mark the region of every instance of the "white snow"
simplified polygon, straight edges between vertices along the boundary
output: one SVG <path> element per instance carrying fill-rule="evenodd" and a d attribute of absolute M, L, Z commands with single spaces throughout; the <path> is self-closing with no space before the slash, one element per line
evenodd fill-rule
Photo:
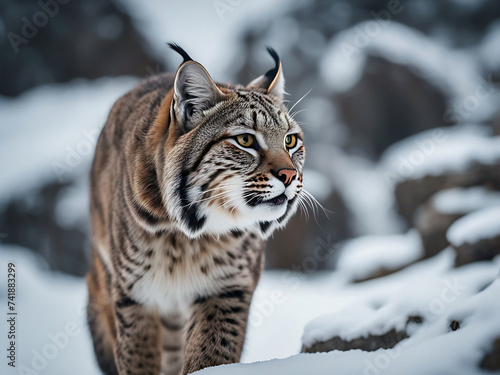
<path fill-rule="evenodd" d="M 347 241 L 341 248 L 341 252 L 337 262 L 337 269 L 354 279 L 361 279 L 366 278 L 373 274 L 377 271 L 383 269 L 389 270 L 398 268 L 415 262 L 423 256 L 423 250 L 420 236 L 416 230 L 412 230 L 405 234 L 391 235 L 379 235 L 363 236 Z"/>
<path fill-rule="evenodd" d="M 20 247 L 0 245 L 0 277 L 4 282 L 0 283 L 0 304 L 4 313 L 7 305 L 7 263 L 14 262 L 16 271 L 16 296 L 15 300 L 17 316 L 17 361 L 15 370 L 7 365 L 7 359 L 4 354 L 0 363 L 2 375 L 37 374 L 100 374 L 95 360 L 89 331 L 86 325 L 86 311 L 87 291 L 84 279 L 50 272 L 41 260 L 30 252 Z M 3 343 L 7 344 L 7 321 L 3 318 L 0 327 Z"/>
<path fill-rule="evenodd" d="M 351 340 L 358 337 L 366 337 L 370 335 L 381 335 L 392 329 L 403 330 L 409 316 L 421 316 L 424 320 L 424 326 L 431 325 L 443 315 L 447 314 L 460 302 L 475 294 L 482 287 L 493 280 L 499 271 L 493 263 L 488 265 L 475 265 L 466 269 L 455 269 L 447 271 L 440 275 L 427 275 L 416 285 L 410 283 L 401 286 L 401 290 L 389 296 L 385 296 L 383 305 L 379 307 L 380 301 L 374 305 L 374 301 L 365 301 L 365 305 L 357 303 L 337 312 L 319 317 L 308 324 L 305 329 L 303 339 L 304 344 L 309 345 L 319 341 L 326 341 L 333 337 L 338 336 L 346 340 Z"/>
<path fill-rule="evenodd" d="M 371 54 L 381 56 L 397 64 L 410 66 L 418 73 L 428 80 L 453 93 L 470 93 L 470 77 L 477 75 L 477 69 L 473 60 L 459 51 L 451 50 L 420 32 L 397 22 L 397 14 L 392 22 L 380 22 L 376 20 L 361 22 L 338 34 L 331 42 L 322 64 L 322 72 L 333 90 L 342 91 L 349 89 L 357 80 L 361 74 L 367 54 Z M 351 46 L 352 50 L 344 49 Z"/>
<path fill-rule="evenodd" d="M 482 262 L 453 269 L 453 252 L 448 249 L 434 258 L 417 263 L 400 272 L 380 279 L 358 284 L 347 284 L 341 273 L 320 272 L 313 277 L 289 271 L 265 271 L 252 303 L 247 340 L 242 360 L 246 363 L 261 361 L 266 362 L 225 366 L 203 370 L 206 374 L 301 374 L 322 375 L 334 368 L 340 373 L 362 374 L 368 363 L 377 368 L 382 356 L 392 356 L 388 374 L 400 374 L 405 365 L 414 370 L 408 374 L 439 373 L 442 368 L 457 374 L 470 374 L 494 338 L 500 336 L 500 324 L 495 314 L 500 308 L 497 296 L 499 292 L 498 281 L 484 291 L 484 297 L 470 297 L 494 280 L 498 273 L 500 262 Z M 0 250 L 1 275 L 5 276 L 7 261 L 16 263 L 18 286 L 17 306 L 19 313 L 18 364 L 30 368 L 34 355 L 50 353 L 52 341 L 50 337 L 64 331 L 67 324 L 74 324 L 78 333 L 59 349 L 55 357 L 42 362 L 45 367 L 39 374 L 98 374 L 97 367 L 85 321 L 86 288 L 84 279 L 50 273 L 27 251 L 13 246 L 2 246 Z M 298 354 L 302 344 L 301 337 L 308 322 L 323 314 L 335 314 L 309 325 L 304 336 L 306 341 L 339 334 L 346 338 L 381 333 L 390 327 L 403 328 L 408 314 L 424 316 L 422 327 L 412 327 L 411 338 L 390 350 L 367 353 L 358 350 L 314 355 Z M 450 319 L 459 319 L 462 327 L 457 332 L 447 333 Z M 438 349 L 441 354 L 438 361 L 428 361 Z M 0 304 L 4 306 L 6 293 L 4 288 L 0 296 Z M 415 360 L 422 366 L 408 366 Z M 7 369 L 6 375 L 18 373 Z M 6 327 L 4 322 L 1 326 L 4 335 Z"/>
<path fill-rule="evenodd" d="M 491 165 L 500 162 L 500 136 L 491 137 L 488 133 L 488 128 L 476 125 L 464 125 L 444 128 L 438 128 L 422 132 L 391 145 L 384 153 L 381 158 L 381 165 L 385 169 L 388 182 L 395 182 L 410 179 L 417 179 L 429 175 L 439 175 L 447 173 L 462 172 L 476 163 Z"/>
<path fill-rule="evenodd" d="M 42 86 L 31 90 L 16 99 L 0 97 L 0 112 L 2 116 L 2 125 L 0 129 L 0 166 L 2 183 L 0 185 L 0 204 L 15 195 L 28 194 L 31 189 L 52 180 L 67 181 L 71 175 L 85 174 L 92 157 L 97 138 L 115 101 L 138 82 L 137 78 L 121 77 L 119 78 L 104 78 L 92 81 L 78 80 L 64 84 Z"/>
<path fill-rule="evenodd" d="M 500 237 L 500 206 L 487 208 L 473 212 L 461 218 L 454 222 L 447 232 L 447 238 L 450 243 L 455 246 L 459 246 L 465 243 L 471 244 L 486 239 Z"/>
<path fill-rule="evenodd" d="M 469 213 L 484 208 L 496 206 L 500 206 L 500 192 L 489 189 L 483 186 L 474 186 L 476 187 L 464 188 L 453 188 L 441 191 L 437 193 L 431 198 L 433 207 L 439 212 L 447 214 L 456 214 Z"/>
<path fill-rule="evenodd" d="M 497 20 L 496 22 L 492 24 L 488 30 L 485 36 L 478 47 L 478 51 L 488 70 L 486 71 L 493 71 L 500 66 L 500 50 L 497 45 L 500 45 L 500 21 Z"/>
<path fill-rule="evenodd" d="M 341 374 L 368 374 L 411 375 L 448 373 L 461 375 L 482 374 L 477 365 L 500 333 L 500 323 L 497 315 L 500 310 L 500 281 L 497 277 L 499 262 L 482 262 L 452 270 L 453 254 L 450 248 L 432 259 L 421 262 L 399 273 L 361 285 L 344 286 L 332 292 L 331 297 L 340 300 L 346 297 L 355 302 L 338 304 L 352 306 L 338 309 L 332 314 L 317 319 L 307 326 L 304 336 L 306 342 L 324 339 L 337 335 L 350 338 L 382 333 L 391 328 L 403 328 L 409 315 L 418 314 L 424 318 L 422 325 L 412 324 L 408 326 L 410 337 L 391 349 L 368 352 L 357 350 L 310 354 L 300 354 L 288 358 L 256 363 L 228 365 L 201 370 L 199 374 L 229 374 L 240 375 L 253 374 L 322 375 L 333 372 Z M 449 329 L 452 320 L 458 320 L 461 328 L 454 332 Z M 263 338 L 261 350 L 265 351 L 270 343 Z M 267 338 L 272 340 L 272 334 L 268 333 Z M 331 285 L 324 284 L 325 289 Z M 293 315 L 296 310 L 290 310 Z"/>

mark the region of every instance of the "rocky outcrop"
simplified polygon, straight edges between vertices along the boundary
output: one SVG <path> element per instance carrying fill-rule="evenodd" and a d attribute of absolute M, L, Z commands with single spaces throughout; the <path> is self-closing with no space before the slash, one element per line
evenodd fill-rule
<path fill-rule="evenodd" d="M 404 180 L 397 184 L 395 190 L 395 194 L 398 210 L 405 220 L 411 225 L 415 223 L 415 214 L 418 208 L 423 205 L 426 201 L 439 191 L 455 187 L 467 187 L 484 185 L 500 191 L 500 163 L 491 165 L 476 163 L 459 172 L 444 172 L 439 175 L 428 175 L 421 178 Z"/>
<path fill-rule="evenodd" d="M 393 329 L 382 335 L 369 335 L 366 337 L 361 337 L 350 340 L 345 340 L 340 337 L 335 337 L 327 341 L 314 343 L 311 347 L 303 347 L 302 352 L 308 353 L 327 352 L 334 350 L 346 351 L 356 349 L 367 351 L 374 351 L 380 349 L 386 349 L 393 348 L 396 344 L 405 339 L 408 338 L 407 333 Z"/>
<path fill-rule="evenodd" d="M 388 349 L 392 348 L 400 342 L 410 336 L 408 334 L 405 329 L 400 331 L 393 328 L 387 332 L 381 335 L 370 335 L 360 337 L 350 340 L 346 340 L 338 336 L 332 338 L 326 341 L 320 342 L 316 342 L 309 346 L 303 346 L 302 351 L 306 353 L 327 352 L 334 350 L 346 351 L 354 349 L 358 349 L 366 351 L 375 351 L 379 349 Z M 407 321 L 407 326 L 411 323 L 420 324 L 424 321 L 420 316 L 410 316 Z"/>
<path fill-rule="evenodd" d="M 59 271 L 83 277 L 87 271 L 89 248 L 89 228 L 85 219 L 87 212 L 83 212 L 82 222 L 77 225 L 62 225 L 57 216 L 56 210 L 62 194 L 71 187 L 74 182 L 62 182 L 53 181 L 31 191 L 28 197 L 22 196 L 14 197 L 2 208 L 0 216 L 0 227 L 7 235 L 1 239 L 3 243 L 14 244 L 25 247 L 39 254 L 44 258 L 51 270 Z"/>
<path fill-rule="evenodd" d="M 415 221 L 415 225 L 421 236 L 426 258 L 434 256 L 449 245 L 449 244 L 446 238 L 446 233 L 449 227 L 458 219 L 463 216 L 463 213 L 443 213 L 439 211 L 431 204 L 427 203 L 422 208 L 416 216 Z"/>
<path fill-rule="evenodd" d="M 439 89 L 414 73 L 410 67 L 396 64 L 376 56 L 369 56 L 366 63 L 366 68 L 356 85 L 346 92 L 336 94 L 333 99 L 338 103 L 339 113 L 341 121 L 347 125 L 352 135 L 347 146 L 352 149 L 361 150 L 366 154 L 377 157 L 390 145 L 413 134 L 439 126 L 452 125 L 444 121 L 442 114 L 446 111 L 446 97 Z M 413 102 L 418 102 L 420 106 L 414 106 Z"/>
<path fill-rule="evenodd" d="M 143 39 L 134 26 L 131 17 L 127 14 L 112 0 L 89 0 L 83 1 L 55 0 L 39 1 L 20 0 L 13 2 L 0 2 L 0 23 L 4 32 L 0 42 L 0 63 L 3 71 L 9 73 L 0 75 L 0 95 L 15 96 L 31 88 L 42 84 L 67 82 L 75 78 L 86 78 L 93 79 L 106 76 L 134 75 L 144 77 L 160 70 L 162 65 L 150 54 L 150 48 Z"/>
<path fill-rule="evenodd" d="M 471 213 L 456 221 L 447 231 L 447 239 L 456 253 L 455 266 L 460 266 L 474 262 L 483 261 L 489 261 L 500 254 L 500 205 L 486 208 Z"/>
<path fill-rule="evenodd" d="M 421 236 L 423 245 L 425 252 L 425 257 L 429 257 L 433 256 L 449 245 L 446 234 L 451 225 L 460 218 L 472 212 L 497 205 L 500 206 L 500 191 L 491 190 L 485 187 L 478 186 L 470 188 L 455 188 L 441 191 L 434 195 L 418 210 L 415 216 L 415 225 Z"/>
<path fill-rule="evenodd" d="M 484 261 L 488 261 L 492 260 L 495 256 L 500 255 L 500 235 L 494 238 L 484 239 L 480 240 L 474 243 L 464 243 L 460 245 L 452 245 L 452 246 L 456 252 L 455 266 L 462 266 L 473 262 Z"/>

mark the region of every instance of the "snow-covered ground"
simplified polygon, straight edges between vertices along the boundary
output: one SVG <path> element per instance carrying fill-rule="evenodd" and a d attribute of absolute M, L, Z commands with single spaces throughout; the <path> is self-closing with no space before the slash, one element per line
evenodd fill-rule
<path fill-rule="evenodd" d="M 252 304 L 247 340 L 242 360 L 245 364 L 226 366 L 201 371 L 207 374 L 325 374 L 334 371 L 339 374 L 361 374 L 371 365 L 377 370 L 388 361 L 385 374 L 416 374 L 429 373 L 478 374 L 477 365 L 493 340 L 500 335 L 500 322 L 497 318 L 499 307 L 500 280 L 494 281 L 498 276 L 500 260 L 473 264 L 452 270 L 453 254 L 449 249 L 434 258 L 421 262 L 390 276 L 360 284 L 348 284 L 343 274 L 326 272 L 307 276 L 289 271 L 269 271 L 264 273 Z M 85 320 L 86 287 L 83 279 L 48 272 L 41 261 L 25 249 L 2 245 L 0 252 L 1 277 L 6 279 L 6 266 L 9 261 L 15 263 L 17 272 L 18 349 L 17 366 L 35 371 L 28 374 L 99 374 Z M 403 328 L 407 316 L 417 314 L 424 318 L 423 326 L 412 330 L 410 339 L 403 341 L 393 349 L 368 353 L 359 350 L 321 354 L 299 354 L 303 339 L 307 343 L 337 335 L 347 338 L 382 333 L 393 327 Z M 459 331 L 448 332 L 451 319 L 461 322 Z M 0 305 L 6 306 L 6 291 L 1 289 Z M 414 360 L 424 363 L 425 367 L 409 366 Z M 7 327 L 3 321 L 1 334 L 4 338 Z M 19 374 L 10 370 L 4 374 Z M 405 372 L 412 368 L 414 372 Z"/>

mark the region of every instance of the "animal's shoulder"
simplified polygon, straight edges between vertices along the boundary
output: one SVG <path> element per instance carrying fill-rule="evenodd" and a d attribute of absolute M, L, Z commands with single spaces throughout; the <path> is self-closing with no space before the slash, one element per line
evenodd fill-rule
<path fill-rule="evenodd" d="M 155 75 L 142 80 L 139 84 L 118 99 L 115 103 L 111 111 L 111 117 L 115 113 L 123 113 L 127 109 L 130 111 L 137 109 L 136 107 L 141 104 L 141 100 L 147 97 L 153 96 L 154 97 L 164 97 L 170 90 L 173 86 L 175 75 L 172 73 L 164 73 Z"/>

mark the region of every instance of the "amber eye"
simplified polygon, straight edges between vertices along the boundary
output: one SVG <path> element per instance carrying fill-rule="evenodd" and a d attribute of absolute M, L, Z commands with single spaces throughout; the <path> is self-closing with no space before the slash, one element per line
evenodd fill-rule
<path fill-rule="evenodd" d="M 294 134 L 290 134 L 285 137 L 285 143 L 287 148 L 290 149 L 294 148 L 296 146 L 297 142 L 297 136 Z"/>
<path fill-rule="evenodd" d="M 236 135 L 236 139 L 239 144 L 244 147 L 250 147 L 252 146 L 254 142 L 254 138 L 253 135 L 249 134 L 242 134 L 237 136 Z"/>

